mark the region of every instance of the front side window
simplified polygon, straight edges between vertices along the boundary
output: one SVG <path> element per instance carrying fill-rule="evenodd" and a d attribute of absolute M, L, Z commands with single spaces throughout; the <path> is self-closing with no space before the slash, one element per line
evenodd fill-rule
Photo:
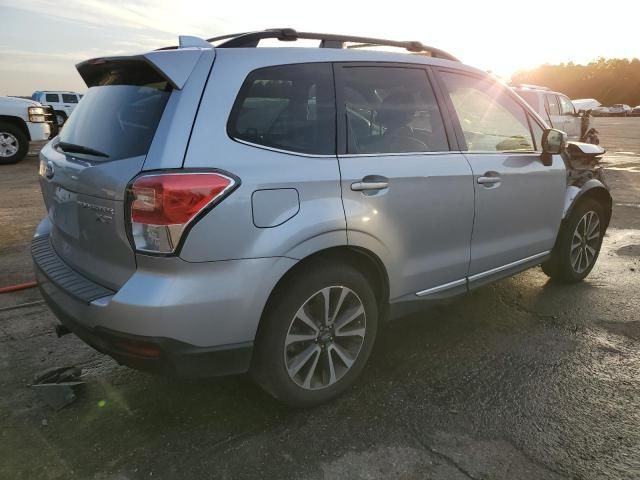
<path fill-rule="evenodd" d="M 534 145 L 528 121 L 524 109 L 506 90 L 503 86 L 493 81 L 455 73 L 441 72 L 443 80 L 459 120 L 467 147 L 469 151 L 534 151 Z"/>
<path fill-rule="evenodd" d="M 78 99 L 76 95 L 74 94 L 62 94 L 62 99 L 63 103 L 78 103 Z"/>
<path fill-rule="evenodd" d="M 330 64 L 318 63 L 275 66 L 256 70 L 249 74 L 242 87 L 232 110 L 228 126 L 228 133 L 233 138 L 268 147 L 294 152 L 319 155 L 335 155 L 335 104 L 332 68 Z"/>
<path fill-rule="evenodd" d="M 59 95 L 57 94 L 51 94 L 49 93 L 45 95 L 45 101 L 48 103 L 59 103 Z"/>
<path fill-rule="evenodd" d="M 353 154 L 372 154 L 447 151 L 449 148 L 440 112 L 426 73 L 423 69 L 394 67 L 361 67 L 344 67 L 342 71 L 342 92 L 345 103 L 348 133 L 347 140 L 347 152 Z"/>
<path fill-rule="evenodd" d="M 571 101 L 566 97 L 562 96 L 559 97 L 560 100 L 560 104 L 562 115 L 568 116 L 572 116 L 575 114 L 575 110 L 573 105 Z"/>

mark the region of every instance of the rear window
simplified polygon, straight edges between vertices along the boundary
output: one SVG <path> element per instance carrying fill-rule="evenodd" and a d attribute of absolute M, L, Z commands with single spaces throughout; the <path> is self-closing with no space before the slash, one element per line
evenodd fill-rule
<path fill-rule="evenodd" d="M 232 110 L 228 126 L 228 132 L 231 137 L 258 145 L 299 153 L 322 155 L 335 154 L 335 105 L 333 87 L 332 69 L 330 64 L 295 64 L 258 69 L 249 74 L 242 87 Z"/>
<path fill-rule="evenodd" d="M 62 94 L 62 99 L 63 103 L 78 103 L 78 99 L 76 95 L 74 94 Z"/>
<path fill-rule="evenodd" d="M 112 67 L 100 66 L 100 71 L 91 72 L 94 86 L 89 89 L 75 109 L 59 135 L 61 144 L 72 145 L 64 151 L 73 152 L 74 156 L 87 156 L 94 161 L 122 159 L 147 154 L 171 92 L 171 87 L 162 76 L 146 64 L 139 62 L 133 65 L 123 62 Z M 92 155 L 79 151 L 89 149 L 103 155 Z"/>
<path fill-rule="evenodd" d="M 48 103 L 59 103 L 59 95 L 57 94 L 46 94 L 45 97 L 45 101 Z"/>

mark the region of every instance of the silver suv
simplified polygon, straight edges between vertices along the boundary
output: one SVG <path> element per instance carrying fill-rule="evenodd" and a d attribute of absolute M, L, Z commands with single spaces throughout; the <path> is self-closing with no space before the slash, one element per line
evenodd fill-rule
<path fill-rule="evenodd" d="M 379 322 L 415 303 L 447 298 L 540 264 L 548 275 L 563 282 L 580 282 L 594 266 L 611 213 L 611 198 L 594 165 L 604 150 L 594 145 L 566 144 L 564 133 L 551 129 L 511 89 L 444 52 L 418 43 L 298 32 L 284 28 L 207 40 L 181 36 L 181 45 L 136 56 L 91 59 L 76 66 L 89 89 L 60 134 L 42 150 L 40 176 L 48 214 L 37 229 L 31 249 L 42 294 L 63 325 L 97 349 L 134 368 L 184 376 L 206 376 L 250 371 L 260 386 L 291 406 L 311 406 L 336 396 L 356 380 L 372 351 Z M 320 48 L 256 48 L 262 39 L 318 39 Z M 396 46 L 414 54 L 360 49 L 370 45 Z"/>

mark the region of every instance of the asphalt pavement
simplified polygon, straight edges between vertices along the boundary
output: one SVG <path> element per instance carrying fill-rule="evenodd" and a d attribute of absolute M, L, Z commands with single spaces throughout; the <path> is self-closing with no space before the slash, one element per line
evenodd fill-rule
<path fill-rule="evenodd" d="M 53 331 L 55 319 L 34 289 L 0 296 L 0 479 L 144 479 L 256 478 L 275 479 L 638 479 L 640 470 L 640 118 L 598 118 L 597 123 L 607 154 L 607 179 L 614 195 L 614 215 L 595 269 L 583 284 L 568 286 L 551 283 L 538 267 L 451 301 L 382 326 L 370 363 L 357 385 L 335 401 L 311 410 L 292 410 L 277 403 L 242 375 L 196 382 L 163 378 L 123 368 L 70 335 L 58 339 Z M 34 154 L 18 165 L 0 168 L 0 286 L 32 280 L 28 246 L 30 237 L 44 211 L 37 183 L 37 158 Z M 84 384 L 75 402 L 56 412 L 39 400 L 29 386 L 40 371 L 57 364 L 82 366 Z M 38 302 L 18 309 L 1 309 L 31 302 Z"/>

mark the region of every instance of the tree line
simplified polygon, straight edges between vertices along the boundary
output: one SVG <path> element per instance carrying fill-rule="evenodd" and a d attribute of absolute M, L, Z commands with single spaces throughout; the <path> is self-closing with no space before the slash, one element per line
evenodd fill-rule
<path fill-rule="evenodd" d="M 520 71 L 514 74 L 512 78 L 512 84 L 519 84 L 524 83 L 544 86 L 567 95 L 572 99 L 585 98 L 595 98 L 603 104 L 608 106 L 618 103 L 634 106 L 640 105 L 640 59 L 610 59 L 600 58 L 586 65 L 580 65 L 570 62 L 557 65 L 542 65 L 532 70 Z"/>

